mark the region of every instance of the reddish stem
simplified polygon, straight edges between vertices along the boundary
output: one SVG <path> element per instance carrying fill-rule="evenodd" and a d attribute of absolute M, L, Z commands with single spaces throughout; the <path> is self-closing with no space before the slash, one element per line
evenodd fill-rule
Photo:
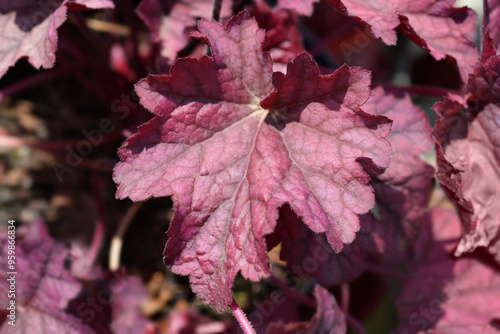
<path fill-rule="evenodd" d="M 297 300 L 301 302 L 305 305 L 311 308 L 316 308 L 316 302 L 312 299 L 297 291 L 293 289 L 285 283 L 279 279 L 274 276 L 271 276 L 270 279 L 272 283 L 276 285 L 279 289 L 283 291 L 284 294 L 293 299 Z"/>
<path fill-rule="evenodd" d="M 113 169 L 118 162 L 117 160 L 104 158 L 99 159 L 83 158 L 77 168 L 82 168 L 90 170 L 97 173 L 102 173 L 109 174 L 113 172 Z M 55 159 L 62 164 L 67 164 L 66 160 L 65 160 L 67 156 L 59 153 L 54 153 Z"/>
<path fill-rule="evenodd" d="M 404 91 L 410 94 L 415 95 L 427 97 L 433 97 L 442 98 L 450 94 L 461 94 L 461 92 L 442 88 L 435 87 L 415 86 L 403 86 L 387 84 L 379 84 L 380 86 L 391 89 L 400 90 Z"/>
<path fill-rule="evenodd" d="M 256 334 L 256 333 L 248 319 L 237 303 L 235 299 L 233 297 L 233 300 L 230 306 L 230 308 L 233 313 L 235 317 L 239 323 L 245 334 Z"/>
<path fill-rule="evenodd" d="M 0 101 L 6 97 L 14 95 L 43 83 L 54 79 L 60 77 L 67 75 L 72 74 L 75 70 L 86 66 L 82 64 L 70 64 L 51 70 L 43 71 L 13 84 L 0 91 Z"/>

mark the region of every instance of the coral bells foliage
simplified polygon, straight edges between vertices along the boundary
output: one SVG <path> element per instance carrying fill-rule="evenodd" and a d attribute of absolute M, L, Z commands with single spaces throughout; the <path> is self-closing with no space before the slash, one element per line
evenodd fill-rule
<path fill-rule="evenodd" d="M 500 0 L 485 0 L 481 35 L 474 28 L 477 15 L 471 9 L 455 7 L 454 0 L 252 0 L 150 0 L 134 1 L 88 0 L 0 1 L 0 109 L 7 105 L 7 126 L 0 126 L 0 146 L 17 147 L 25 145 L 50 151 L 55 167 L 67 151 L 82 156 L 70 171 L 89 169 L 109 176 L 112 167 L 95 159 L 113 159 L 117 198 L 138 201 L 171 195 L 173 214 L 162 259 L 174 273 L 189 276 L 190 286 L 199 299 L 221 313 L 231 309 L 247 334 L 254 332 L 231 293 L 237 275 L 255 282 L 275 274 L 247 296 L 256 328 L 263 333 L 341 333 L 380 323 L 393 318 L 388 299 L 394 301 L 400 316 L 383 330 L 398 333 L 500 333 Z M 72 260 L 65 244 L 49 236 L 40 223 L 29 229 L 19 228 L 16 243 L 18 322 L 16 329 L 4 321 L 9 300 L 0 293 L 0 333 L 35 332 L 101 333 L 148 332 L 154 325 L 136 310 L 145 294 L 143 283 L 129 277 L 126 289 L 112 291 L 110 304 L 89 321 L 77 310 L 112 281 L 95 263 L 102 231 L 113 231 L 112 226 L 99 227 L 89 256 Z M 211 321 L 193 308 L 170 313 L 172 333 L 234 330 L 229 320 Z M 111 137 L 90 129 L 76 132 L 75 122 L 60 121 L 85 114 L 84 124 L 96 119 L 117 129 Z M 427 73 L 426 86 L 395 86 L 397 80 L 423 67 L 439 69 Z M 15 96 L 47 81 L 54 81 L 40 92 L 22 95 L 21 99 L 33 101 L 35 123 L 20 110 Z M 0 158 L 0 175 L 8 180 L 19 178 L 7 170 L 14 154 Z M 433 98 L 434 107 L 425 111 L 413 103 L 415 95 Z M 0 236 L 0 265 L 7 266 L 5 245 L 12 242 L 5 233 Z M 113 214 L 96 197 L 101 225 Z M 313 297 L 289 289 L 291 279 L 304 291 L 318 283 Z M 349 64 L 368 64 L 370 70 L 345 64 L 347 48 L 357 55 Z M 11 131 L 47 137 L 47 143 L 19 137 Z M 32 67 L 15 64 L 23 57 L 35 68 L 49 69 L 30 77 Z M 118 151 L 120 162 L 114 154 L 122 133 L 129 137 Z M 129 204 L 107 197 L 111 207 L 124 208 Z M 7 292 L 6 270 L 1 271 L 0 286 Z M 426 117 L 434 111 L 439 117 L 434 128 Z M 130 210 L 122 221 L 122 228 L 132 215 L 145 213 Z M 154 312 L 167 318 L 168 306 Z M 410 40 L 424 51 L 414 54 Z M 275 285 L 287 293 L 276 296 Z M 156 229 L 145 227 L 143 232 L 154 234 Z M 410 75 L 414 83 L 424 76 Z M 111 182 L 106 193 L 115 190 Z"/>
<path fill-rule="evenodd" d="M 470 9 L 453 7 L 454 0 L 425 0 L 419 1 L 397 0 L 374 0 L 370 1 L 358 0 L 327 0 L 341 12 L 368 26 L 375 36 L 379 38 L 388 45 L 395 45 L 397 40 L 396 28 L 405 35 L 428 52 L 437 59 L 446 58 L 457 64 L 463 79 L 467 80 L 467 75 L 477 59 L 478 52 L 470 38 L 476 19 L 475 13 Z M 286 8 L 297 10 L 299 14 L 310 15 L 313 9 L 313 4 L 319 0 L 278 0 Z"/>
<path fill-rule="evenodd" d="M 147 319 L 139 312 L 137 307 L 145 297 L 145 288 L 137 277 L 127 276 L 124 271 L 111 273 L 100 273 L 95 281 L 87 280 L 85 286 L 76 278 L 78 274 L 67 269 L 73 261 L 68 245 L 51 239 L 43 221 L 38 221 L 27 227 L 22 227 L 16 230 L 15 266 L 16 272 L 12 273 L 11 270 L 3 270 L 0 274 L 0 287 L 5 293 L 0 295 L 1 317 L 4 321 L 0 326 L 0 333 L 5 334 L 32 333 L 51 334 L 56 333 L 79 334 L 114 333 L 129 333 L 129 331 L 146 334 Z M 8 256 L 8 245 L 12 245 L 11 240 L 3 233 L 0 237 L 0 266 L 6 269 L 10 267 L 7 262 Z M 104 291 L 112 301 L 99 301 L 95 304 L 95 293 Z M 102 285 L 104 281 L 115 282 L 115 287 Z M 100 313 L 93 311 L 98 310 L 102 311 L 104 306 L 109 309 Z M 111 311 L 112 317 L 106 317 L 106 311 Z M 91 305 L 97 305 L 96 310 L 91 309 Z M 92 268 L 94 272 L 98 268 Z M 14 293 L 15 299 L 11 298 Z"/>
<path fill-rule="evenodd" d="M 447 58 L 456 63 L 464 80 L 466 80 L 468 73 L 476 61 L 478 52 L 470 38 L 476 19 L 475 13 L 469 8 L 453 8 L 454 0 L 424 0 L 420 1 L 392 0 L 388 1 L 380 0 L 369 1 L 351 0 L 329 0 L 341 11 L 369 26 L 375 36 L 380 38 L 383 42 L 389 45 L 393 45 L 397 42 L 396 28 L 405 35 L 428 52 L 437 59 Z"/>
<path fill-rule="evenodd" d="M 68 312 L 67 307 L 70 300 L 76 297 L 81 289 L 81 285 L 63 265 L 68 256 L 68 251 L 65 245 L 55 242 L 49 236 L 42 222 L 36 222 L 29 231 L 23 230 L 18 230 L 17 255 L 17 267 L 20 275 L 10 275 L 2 272 L 0 285 L 4 291 L 9 291 L 9 284 L 17 285 L 18 291 L 15 303 L 18 310 L 23 309 L 14 319 L 18 322 L 17 326 L 11 326 L 5 321 L 0 329 L 1 333 L 82 333 L 89 334 L 94 333 L 82 321 Z M 7 268 L 7 248 L 8 242 L 7 235 L 0 237 L 2 268 Z M 10 301 L 3 294 L 0 302 L 4 311 L 10 305 Z"/>
<path fill-rule="evenodd" d="M 469 77 L 467 89 L 463 94 L 450 96 L 443 101 L 436 104 L 434 108 L 441 117 L 434 130 L 438 160 L 438 180 L 459 209 L 464 226 L 464 234 L 457 248 L 457 255 L 472 251 L 480 246 L 487 247 L 500 263 L 500 203 L 498 199 L 500 192 L 500 57 L 499 53 L 500 43 L 498 32 L 498 2 L 489 1 L 485 5 L 485 20 L 483 25 L 482 54 Z M 492 35 L 488 34 L 491 27 Z"/>
<path fill-rule="evenodd" d="M 173 195 L 175 215 L 168 232 L 169 238 L 165 250 L 165 262 L 178 274 L 189 275 L 192 288 L 200 299 L 220 312 L 225 311 L 232 300 L 231 287 L 237 272 L 254 281 L 270 275 L 265 236 L 275 230 L 279 207 L 286 202 L 313 232 L 325 234 L 332 248 L 339 252 L 344 244 L 352 242 L 360 226 L 358 215 L 365 213 L 374 206 L 374 193 L 368 183 L 370 179 L 357 160 L 363 158 L 380 167 L 388 167 L 392 150 L 387 138 L 392 124 L 386 117 L 367 114 L 360 109 L 369 97 L 370 74 L 366 70 L 344 66 L 330 75 L 322 76 L 314 61 L 305 52 L 288 64 L 286 76 L 280 72 L 272 73 L 272 61 L 269 54 L 261 51 L 265 34 L 244 11 L 223 26 L 216 22 L 200 21 L 198 37 L 210 46 L 213 57 L 179 59 L 172 67 L 169 75 L 152 75 L 136 84 L 136 90 L 142 104 L 157 116 L 141 127 L 118 152 L 122 161 L 115 167 L 114 178 L 118 185 L 118 197 L 136 200 Z"/>
<path fill-rule="evenodd" d="M 473 258 L 462 258 L 455 261 L 450 255 L 456 245 L 460 232 L 460 223 L 456 213 L 451 211 L 436 208 L 430 211 L 428 218 L 423 224 L 421 234 L 413 246 L 414 259 L 407 265 L 412 268 L 414 274 L 403 280 L 401 292 L 396 300 L 399 312 L 400 323 L 396 333 L 419 333 L 430 328 L 435 328 L 431 333 L 442 333 L 446 334 L 467 333 L 490 334 L 500 332 L 491 317 L 496 317 L 500 308 L 499 292 L 500 288 L 500 277 L 496 270 Z"/>

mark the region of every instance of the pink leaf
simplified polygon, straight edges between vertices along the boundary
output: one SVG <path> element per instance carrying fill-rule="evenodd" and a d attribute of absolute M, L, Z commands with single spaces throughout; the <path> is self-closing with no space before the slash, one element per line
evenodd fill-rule
<path fill-rule="evenodd" d="M 438 60 L 450 57 L 455 60 L 460 71 L 463 81 L 467 82 L 467 77 L 476 61 L 478 54 L 474 44 L 470 39 L 470 35 L 474 28 L 476 17 L 475 13 L 470 9 L 453 7 L 454 0 L 426 0 L 417 2 L 409 0 L 395 0 L 387 1 L 377 0 L 368 2 L 357 0 L 328 0 L 335 6 L 344 13 L 370 26 L 373 33 L 388 45 L 396 44 L 397 37 L 395 29 L 397 28 L 418 45 L 431 54 L 434 58 Z"/>
<path fill-rule="evenodd" d="M 16 268 L 15 281 L 16 291 L 15 304 L 16 308 L 15 321 L 16 326 L 11 326 L 6 322 L 12 320 L 8 318 L 0 329 L 0 333 L 70 333 L 74 334 L 93 333 L 86 325 L 66 311 L 69 301 L 75 297 L 81 289 L 81 285 L 64 267 L 64 263 L 69 255 L 65 246 L 52 240 L 48 235 L 43 222 L 39 221 L 31 227 L 17 230 L 16 251 Z M 9 282 L 7 278 L 13 277 L 7 273 L 7 239 L 7 234 L 2 234 L 0 241 L 0 257 L 2 271 L 0 285 L 2 291 L 9 292 Z M 1 294 L 0 302 L 4 311 L 10 304 L 6 294 Z"/>
<path fill-rule="evenodd" d="M 418 107 L 414 106 L 409 96 L 405 92 L 378 87 L 372 91 L 372 93 L 369 99 L 363 108 L 366 112 L 377 115 L 383 115 L 389 118 L 393 121 L 393 126 L 390 134 L 388 138 L 393 148 L 394 152 L 390 165 L 379 178 L 390 183 L 399 183 L 413 174 L 413 169 L 417 161 L 414 159 L 419 155 L 432 150 L 431 129 L 424 112 Z"/>
<path fill-rule="evenodd" d="M 391 149 L 385 137 L 389 134 L 391 122 L 384 117 L 368 115 L 359 109 L 369 96 L 369 74 L 363 70 L 345 66 L 328 76 L 320 76 L 318 67 L 308 55 L 302 54 L 288 65 L 287 75 L 277 72 L 272 82 L 272 63 L 269 54 L 260 52 L 265 33 L 257 27 L 257 23 L 244 12 L 229 21 L 226 28 L 215 22 L 199 21 L 200 35 L 211 45 L 213 58 L 204 57 L 200 59 L 184 58 L 174 63 L 169 75 L 151 76 L 137 83 L 136 88 L 142 104 L 157 116 L 141 127 L 118 152 L 123 161 L 115 167 L 114 178 L 118 186 L 117 197 L 141 200 L 154 196 L 173 196 L 175 215 L 168 232 L 170 238 L 165 249 L 165 261 L 177 274 L 190 275 L 191 287 L 202 301 L 223 312 L 232 301 L 231 288 L 234 277 L 240 270 L 244 277 L 255 281 L 270 275 L 265 239 L 274 230 L 280 206 L 287 202 L 313 231 L 326 234 L 328 241 L 337 252 L 343 244 L 352 242 L 359 227 L 358 215 L 366 212 L 373 206 L 374 198 L 367 175 L 356 160 L 363 157 L 382 167 L 389 165 Z"/>
<path fill-rule="evenodd" d="M 70 5 L 75 4 L 83 6 L 88 9 L 95 9 L 110 8 L 114 8 L 114 4 L 112 0 L 69 0 L 68 4 Z"/>
<path fill-rule="evenodd" d="M 334 296 L 321 286 L 317 285 L 314 291 L 315 298 L 317 302 L 317 309 L 315 314 L 305 329 L 304 333 L 325 333 L 338 334 L 346 332 L 346 327 L 345 316 L 340 309 L 336 301 Z"/>
<path fill-rule="evenodd" d="M 457 255 L 471 251 L 480 246 L 487 247 L 500 263 L 500 206 L 497 199 L 500 193 L 500 115 L 500 59 L 488 33 L 489 26 L 484 25 L 483 44 L 483 54 L 469 78 L 468 87 L 468 96 L 452 96 L 435 105 L 434 109 L 441 117 L 437 123 L 434 132 L 438 157 L 438 180 L 450 198 L 458 206 L 464 227 L 464 235 L 457 249 Z"/>
<path fill-rule="evenodd" d="M 175 60 L 177 53 L 187 45 L 188 39 L 188 34 L 187 29 L 196 27 L 196 18 L 211 19 L 214 0 L 173 0 L 169 1 L 153 0 L 142 0 L 136 10 L 137 14 L 151 30 L 152 38 L 155 42 L 160 42 L 162 47 L 161 55 L 171 61 Z M 223 1 L 222 18 L 231 14 L 230 1 Z"/>
<path fill-rule="evenodd" d="M 294 10 L 298 13 L 302 15 L 306 15 L 308 16 L 312 14 L 313 13 L 313 9 L 314 3 L 318 2 L 320 0 L 279 0 L 279 4 L 284 8 L 291 9 L 289 10 Z"/>
<path fill-rule="evenodd" d="M 0 77 L 22 57 L 28 57 L 29 62 L 36 68 L 50 68 L 54 66 L 55 60 L 55 54 L 57 47 L 57 30 L 66 19 L 67 5 L 74 4 L 78 4 L 90 8 L 111 8 L 113 5 L 111 1 L 101 0 L 80 0 L 76 1 L 60 0 L 48 1 L 23 0 L 19 1 L 5 1 L 0 4 L 0 38 L 2 42 L 0 46 Z"/>
<path fill-rule="evenodd" d="M 112 300 L 112 314 L 113 320 L 110 326 L 113 332 L 114 333 L 127 334 L 146 333 L 146 329 L 150 324 L 145 316 L 141 312 L 139 308 L 142 303 L 148 298 L 148 292 L 139 278 L 134 276 L 126 276 L 124 271 L 119 272 L 115 274 L 125 275 L 125 279 L 121 282 L 110 282 L 110 287 L 113 291 Z"/>
<path fill-rule="evenodd" d="M 500 210 L 497 199 L 500 193 L 500 158 L 500 137 L 498 137 L 498 129 L 500 125 L 500 108 L 497 104 L 491 103 L 479 108 L 467 108 L 459 102 L 449 100 L 435 105 L 435 110 L 441 113 L 442 117 L 438 122 L 434 131 L 438 156 L 438 171 L 437 176 L 439 181 L 449 196 L 457 205 L 460 210 L 465 230 L 465 234 L 457 250 L 457 254 L 471 251 L 480 246 L 489 246 L 492 241 L 498 237 L 500 226 L 499 222 Z M 494 253 L 500 261 L 500 254 L 493 248 Z"/>
<path fill-rule="evenodd" d="M 475 67 L 473 73 L 469 76 L 468 88 L 469 92 L 473 94 L 475 100 L 485 103 L 489 102 L 496 103 L 500 100 L 500 82 L 499 78 L 500 72 L 500 56 L 493 56 L 483 62 L 478 63 Z"/>

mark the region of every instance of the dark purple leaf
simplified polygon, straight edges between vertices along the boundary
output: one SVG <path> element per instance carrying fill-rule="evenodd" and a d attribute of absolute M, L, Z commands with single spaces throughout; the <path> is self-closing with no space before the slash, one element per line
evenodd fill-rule
<path fill-rule="evenodd" d="M 256 0 L 255 5 L 248 8 L 251 15 L 255 17 L 259 25 L 259 27 L 266 30 L 266 37 L 262 47 L 263 51 L 269 51 L 273 60 L 273 71 L 286 72 L 286 64 L 291 61 L 299 54 L 303 52 L 302 39 L 298 26 L 299 21 L 297 16 L 293 11 L 286 10 L 279 6 L 277 6 L 272 9 L 262 0 Z"/>
<path fill-rule="evenodd" d="M 334 296 L 321 286 L 317 285 L 314 292 L 318 306 L 315 314 L 309 322 L 301 323 L 294 323 L 284 324 L 281 322 L 271 323 L 266 332 L 268 334 L 314 334 L 318 333 L 327 334 L 346 334 L 346 327 L 345 316 L 338 306 Z"/>
<path fill-rule="evenodd" d="M 465 333 L 499 333 L 499 329 L 494 329 L 490 324 L 498 314 L 499 307 L 500 279 L 498 272 L 474 259 L 468 258 L 454 260 L 450 254 L 456 245 L 460 235 L 460 221 L 454 212 L 441 209 L 433 209 L 430 215 L 429 220 L 422 230 L 422 234 L 415 246 L 415 259 L 407 265 L 410 270 L 407 278 L 402 284 L 400 294 L 397 299 L 400 323 L 395 333 L 416 333 L 435 328 L 428 333 L 460 333 L 459 328 Z"/>
<path fill-rule="evenodd" d="M 0 47 L 0 78 L 5 74 L 9 67 L 13 66 L 21 57 L 28 57 L 29 62 L 36 68 L 50 68 L 54 66 L 55 60 L 55 52 L 57 48 L 57 29 L 66 19 L 67 5 L 72 4 L 77 4 L 85 7 L 94 9 L 99 8 L 113 8 L 113 3 L 108 0 L 77 0 L 73 1 L 63 0 L 42 1 L 32 0 L 20 0 L 18 1 L 2 1 L 0 4 L 0 40 L 2 40 Z"/>
<path fill-rule="evenodd" d="M 8 324 L 9 318 L 5 321 L 0 329 L 1 334 L 28 333 L 64 333 L 79 334 L 95 333 L 79 320 L 66 311 L 68 302 L 78 294 L 82 287 L 80 283 L 64 268 L 64 263 L 69 255 L 66 247 L 50 238 L 43 222 L 39 221 L 28 228 L 18 230 L 16 237 L 16 268 L 15 281 L 16 291 L 15 304 L 16 308 L 15 321 L 16 327 Z M 2 271 L 0 275 L 0 288 L 4 291 L 9 291 L 9 282 L 6 278 L 12 278 L 7 273 L 7 235 L 2 233 L 0 241 L 0 260 Z M 7 308 L 10 301 L 5 294 L 1 294 L 0 301 L 3 309 Z"/>
<path fill-rule="evenodd" d="M 148 293 L 144 285 L 138 277 L 130 276 L 126 276 L 122 273 L 124 277 L 120 280 L 115 280 L 111 279 L 109 283 L 113 293 L 112 298 L 112 322 L 110 326 L 113 332 L 113 333 L 128 334 L 137 334 L 146 333 L 146 329 L 151 326 L 151 325 L 147 319 L 141 312 L 139 308 L 141 304 L 145 301 L 148 296 Z"/>
<path fill-rule="evenodd" d="M 393 236 L 384 238 L 387 244 L 384 250 L 385 255 L 389 258 L 393 256 L 404 255 L 401 251 L 406 246 L 406 241 L 410 241 L 415 238 L 418 233 L 422 218 L 425 214 L 427 205 L 429 201 L 431 193 L 434 188 L 434 168 L 415 157 L 413 174 L 402 182 L 393 184 L 381 182 L 377 180 L 372 181 L 376 196 L 377 207 L 381 222 L 380 226 Z"/>
<path fill-rule="evenodd" d="M 367 259 L 377 257 L 384 248 L 385 240 L 383 240 L 385 235 L 380 234 L 386 231 L 376 229 L 377 222 L 371 214 L 360 215 L 360 230 L 356 233 L 356 238 L 351 244 L 345 245 L 341 252 L 336 254 L 328 242 L 324 234 L 316 234 L 310 230 L 294 212 L 288 207 L 280 208 L 280 215 L 277 228 L 276 235 L 282 243 L 280 257 L 295 274 L 301 277 L 315 277 L 324 287 L 351 281 L 356 278 L 365 270 Z"/>

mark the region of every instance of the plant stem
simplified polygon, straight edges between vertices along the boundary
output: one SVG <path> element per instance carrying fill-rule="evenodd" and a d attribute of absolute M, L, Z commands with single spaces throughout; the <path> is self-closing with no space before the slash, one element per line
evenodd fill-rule
<path fill-rule="evenodd" d="M 355 318 L 349 314 L 346 313 L 346 320 L 349 326 L 351 326 L 354 330 L 358 332 L 358 334 L 367 334 L 367 333 L 361 323 Z"/>
<path fill-rule="evenodd" d="M 403 86 L 388 84 L 379 84 L 380 86 L 391 89 L 400 90 L 404 91 L 410 94 L 415 95 L 427 97 L 433 97 L 442 98 L 450 94 L 461 94 L 461 92 L 442 88 L 435 87 L 415 86 Z"/>
<path fill-rule="evenodd" d="M 214 5 L 212 15 L 212 21 L 219 21 L 220 19 L 221 10 L 222 6 L 222 0 L 214 0 Z"/>
<path fill-rule="evenodd" d="M 145 202 L 146 201 L 142 201 L 131 204 L 133 205 L 128 209 L 126 213 L 122 219 L 116 232 L 112 239 L 110 248 L 109 259 L 109 269 L 113 271 L 119 269 L 120 260 L 120 256 L 123 243 L 123 237 L 128 227 L 136 214 Z"/>
<path fill-rule="evenodd" d="M 0 91 L 0 101 L 4 99 L 5 97 L 12 96 L 33 87 L 56 78 L 71 74 L 77 69 L 85 66 L 82 64 L 70 64 L 51 70 L 43 71 L 13 84 Z"/>
<path fill-rule="evenodd" d="M 271 282 L 276 285 L 279 289 L 283 291 L 284 294 L 291 298 L 299 301 L 311 308 L 314 309 L 316 308 L 316 302 L 312 299 L 297 291 L 293 289 L 285 283 L 273 275 L 270 278 Z"/>
<path fill-rule="evenodd" d="M 92 242 L 87 255 L 90 265 L 94 264 L 94 263 L 97 258 L 104 238 L 105 232 L 105 220 L 104 207 L 102 202 L 101 193 L 101 184 L 99 175 L 94 172 L 93 177 L 94 194 L 96 202 L 98 219 L 97 219 Z"/>
<path fill-rule="evenodd" d="M 348 312 L 349 306 L 350 292 L 349 285 L 346 283 L 340 285 L 341 303 L 340 304 L 341 309 L 346 315 Z"/>
<path fill-rule="evenodd" d="M 256 334 L 256 333 L 248 319 L 237 303 L 235 299 L 233 297 L 233 300 L 230 306 L 230 308 L 233 313 L 235 317 L 239 323 L 245 334 Z"/>

